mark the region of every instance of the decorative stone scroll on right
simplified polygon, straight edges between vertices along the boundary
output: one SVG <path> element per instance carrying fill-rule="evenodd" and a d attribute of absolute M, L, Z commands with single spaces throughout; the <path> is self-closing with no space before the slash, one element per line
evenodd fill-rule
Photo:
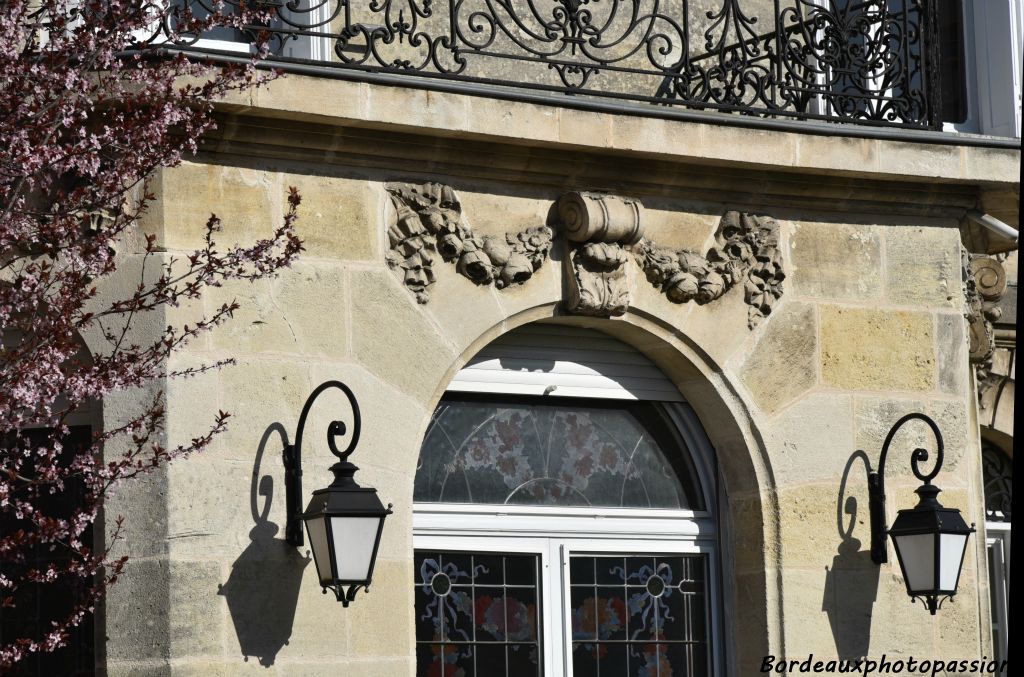
<path fill-rule="evenodd" d="M 966 301 L 965 316 L 969 324 L 970 363 L 976 370 L 978 394 L 983 404 L 985 391 L 1000 380 L 1000 375 L 992 373 L 994 356 L 996 348 L 994 323 L 1000 319 L 1002 310 L 999 304 L 1007 288 L 1006 274 L 1000 259 L 981 254 L 973 254 L 963 251 L 963 274 Z"/>

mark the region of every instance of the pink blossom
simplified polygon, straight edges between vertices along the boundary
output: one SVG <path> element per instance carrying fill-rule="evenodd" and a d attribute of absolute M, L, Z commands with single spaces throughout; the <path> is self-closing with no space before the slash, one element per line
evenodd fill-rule
<path fill-rule="evenodd" d="M 0 524 L 0 607 L 17 607 L 26 583 L 57 585 L 76 580 L 87 588 L 66 616 L 53 619 L 42 636 L 4 637 L 0 647 L 0 672 L 32 653 L 59 649 L 122 572 L 126 559 L 113 557 L 110 548 L 120 539 L 122 519 L 115 516 L 113 534 L 102 551 L 92 551 L 85 537 L 104 502 L 119 485 L 170 461 L 205 449 L 227 425 L 229 413 L 212 415 L 208 432 L 182 445 L 167 449 L 158 442 L 165 421 L 162 393 L 141 402 L 139 414 L 115 428 L 96 432 L 87 444 L 67 445 L 69 414 L 110 394 L 173 378 L 188 378 L 222 366 L 231 360 L 169 372 L 168 357 L 230 318 L 239 304 L 227 303 L 188 325 L 169 326 L 158 336 L 141 340 L 129 330 L 153 312 L 203 297 L 205 291 L 229 281 L 267 278 L 290 264 L 303 248 L 294 230 L 299 193 L 292 189 L 281 225 L 265 239 L 241 246 L 219 247 L 220 222 L 214 214 L 206 221 L 204 246 L 169 261 L 153 236 L 139 234 L 136 224 L 154 198 L 146 181 L 158 168 L 174 166 L 197 149 L 197 139 L 214 128 L 213 103 L 225 94 L 258 85 L 274 75 L 259 74 L 255 64 L 217 66 L 157 47 L 219 25 L 259 24 L 259 9 L 199 19 L 184 15 L 176 28 L 154 37 L 156 13 L 167 9 L 170 0 L 8 0 L 0 4 Z M 132 290 L 117 298 L 99 291 L 118 265 L 117 249 L 134 238 L 141 242 L 144 274 Z M 81 497 L 71 514 L 49 514 L 52 499 L 74 489 Z M 102 345 L 87 353 L 81 335 L 100 335 Z M 49 428 L 44 440 L 31 442 L 24 430 Z M 51 553 L 50 562 L 29 557 L 38 552 Z M 121 456 L 110 456 L 112 448 L 126 449 Z M 140 36 L 160 38 L 147 44 Z"/>

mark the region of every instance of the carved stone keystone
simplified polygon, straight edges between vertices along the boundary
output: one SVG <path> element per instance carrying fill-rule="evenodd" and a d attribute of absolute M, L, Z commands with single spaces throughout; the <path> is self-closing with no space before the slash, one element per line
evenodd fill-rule
<path fill-rule="evenodd" d="M 643 234 L 643 208 L 639 200 L 591 192 L 569 192 L 558 200 L 557 209 L 567 240 L 578 245 L 570 245 L 566 263 L 568 293 L 565 306 L 569 311 L 577 314 L 597 316 L 621 316 L 629 308 L 629 281 L 625 269 L 630 257 L 624 246 L 639 242 Z"/>
<path fill-rule="evenodd" d="M 638 200 L 592 192 L 569 192 L 560 197 L 557 207 L 559 218 L 563 226 L 567 239 L 573 242 L 594 242 L 634 244 L 643 237 L 643 206 Z"/>

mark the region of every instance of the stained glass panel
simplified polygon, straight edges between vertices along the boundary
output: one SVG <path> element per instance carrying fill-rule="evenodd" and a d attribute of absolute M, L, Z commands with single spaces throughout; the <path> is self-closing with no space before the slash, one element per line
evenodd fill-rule
<path fill-rule="evenodd" d="M 537 677 L 541 676 L 540 611 L 538 576 L 538 556 L 530 554 L 468 554 L 417 550 L 415 556 L 416 575 L 415 608 L 416 612 L 417 676 L 422 677 Z"/>
<path fill-rule="evenodd" d="M 709 645 L 706 618 L 706 558 L 700 555 L 630 557 L 598 555 L 575 555 L 570 558 L 570 572 L 580 571 L 582 580 L 570 579 L 570 601 L 572 620 L 572 655 L 574 677 L 620 677 L 624 675 L 638 675 L 644 677 L 703 677 L 707 674 Z"/>
<path fill-rule="evenodd" d="M 647 402 L 603 404 L 591 401 L 505 400 L 448 395 L 437 408 L 422 446 L 414 496 L 417 502 L 436 502 L 685 509 L 703 507 L 687 452 L 674 434 L 658 403 Z"/>

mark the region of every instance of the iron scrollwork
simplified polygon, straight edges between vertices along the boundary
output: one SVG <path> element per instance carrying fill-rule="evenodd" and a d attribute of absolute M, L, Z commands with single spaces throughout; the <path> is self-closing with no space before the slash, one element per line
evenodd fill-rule
<path fill-rule="evenodd" d="M 984 486 L 986 517 L 989 521 L 1010 521 L 1012 510 L 1012 460 L 1001 450 L 988 442 L 982 442 L 982 467 Z"/>
<path fill-rule="evenodd" d="M 936 68 L 935 4 L 917 0 L 788 0 L 781 2 L 742 0 L 366 0 L 289 0 L 261 5 L 272 9 L 273 19 L 266 25 L 221 30 L 220 35 L 202 36 L 229 43 L 252 42 L 262 31 L 270 31 L 270 61 L 309 60 L 327 66 L 409 75 L 726 112 L 916 127 L 935 127 Z M 196 47 L 197 36 L 175 35 L 175 17 L 186 11 L 205 17 L 222 6 L 212 0 L 175 0 L 151 40 Z M 225 0 L 225 12 L 245 0 Z M 203 43 L 202 50 L 217 50 L 216 43 Z"/>

